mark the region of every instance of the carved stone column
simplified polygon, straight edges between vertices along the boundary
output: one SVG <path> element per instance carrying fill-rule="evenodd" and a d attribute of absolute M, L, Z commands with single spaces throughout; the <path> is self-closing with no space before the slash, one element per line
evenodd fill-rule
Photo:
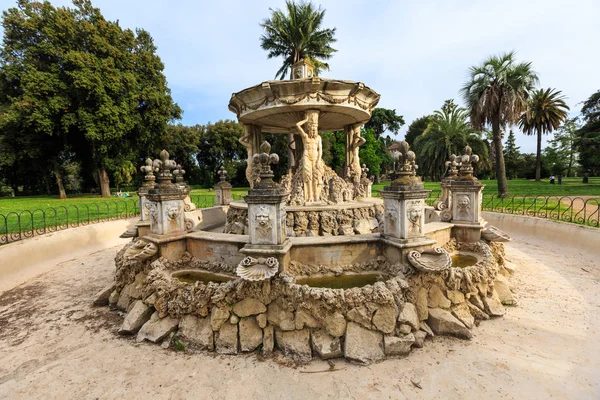
<path fill-rule="evenodd" d="M 227 172 L 222 165 L 218 172 L 219 178 L 220 176 L 220 181 L 215 185 L 216 203 L 217 206 L 225 206 L 230 204 L 232 200 L 231 190 L 233 186 L 226 180 Z"/>
<path fill-rule="evenodd" d="M 454 225 L 453 234 L 460 242 L 475 242 L 480 240 L 481 236 L 481 230 L 483 226 L 483 220 L 481 216 L 482 198 L 482 191 L 484 187 L 473 175 L 473 165 L 479 161 L 479 157 L 473 154 L 470 147 L 466 146 L 463 154 L 460 158 L 459 177 L 449 182 L 449 188 L 451 195 L 452 222 Z"/>
<path fill-rule="evenodd" d="M 390 186 L 386 186 L 381 193 L 384 200 L 384 230 L 383 235 L 385 239 L 402 244 L 417 242 L 427 240 L 423 233 L 424 223 L 424 200 L 430 191 L 425 189 L 422 183 L 416 175 L 415 153 L 409 150 L 409 145 L 405 142 L 400 142 L 400 151 L 394 153 L 395 160 L 399 166 L 397 174 L 398 178 L 392 182 Z"/>
<path fill-rule="evenodd" d="M 258 167 L 260 179 L 244 198 L 248 206 L 248 225 L 249 243 L 240 250 L 247 256 L 238 267 L 237 274 L 246 280 L 263 280 L 275 275 L 280 266 L 287 263 L 287 257 L 291 244 L 287 238 L 285 228 L 286 214 L 284 201 L 287 195 L 272 179 L 273 175 L 270 165 L 279 162 L 278 154 L 269 154 L 271 146 L 266 140 L 261 146 L 261 153 L 254 155 L 254 164 Z"/>

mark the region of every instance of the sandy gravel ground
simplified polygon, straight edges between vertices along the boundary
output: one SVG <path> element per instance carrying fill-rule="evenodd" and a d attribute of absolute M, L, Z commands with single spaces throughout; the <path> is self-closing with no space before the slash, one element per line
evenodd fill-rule
<path fill-rule="evenodd" d="M 510 308 L 504 318 L 484 322 L 477 328 L 473 341 L 436 337 L 406 358 L 390 360 L 366 367 L 335 360 L 338 371 L 307 373 L 327 370 L 330 366 L 319 361 L 297 368 L 286 365 L 283 359 L 258 360 L 255 355 L 223 356 L 204 354 L 189 355 L 119 337 L 115 333 L 122 318 L 104 308 L 92 308 L 90 304 L 95 293 L 111 281 L 113 269 L 112 260 L 119 248 L 112 248 L 57 265 L 54 269 L 0 296 L 0 398 L 5 399 L 184 399 L 246 399 L 250 398 L 291 399 L 349 398 L 354 399 L 488 399 L 587 399 L 600 398 L 600 268 L 597 261 L 588 255 L 529 242 L 527 237 L 512 236 L 517 240 L 507 246 L 507 257 L 520 268 L 513 278 L 520 306 Z"/>

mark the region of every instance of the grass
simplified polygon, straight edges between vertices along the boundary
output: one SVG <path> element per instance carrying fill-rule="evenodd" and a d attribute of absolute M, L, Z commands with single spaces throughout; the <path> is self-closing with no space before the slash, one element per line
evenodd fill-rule
<path fill-rule="evenodd" d="M 137 207 L 138 197 L 133 192 L 131 198 L 102 198 L 97 195 L 74 195 L 65 200 L 61 200 L 56 196 L 40 196 L 9 198 L 0 199 L 0 243 L 3 242 L 2 235 L 17 233 L 11 240 L 21 239 L 18 232 L 35 230 L 38 234 L 68 227 L 136 215 L 139 211 Z M 484 209 L 550 218 L 594 225 L 600 224 L 600 208 L 597 200 L 588 201 L 588 206 L 582 211 L 583 201 L 573 203 L 559 197 L 566 196 L 591 196 L 600 197 L 600 177 L 590 178 L 589 184 L 581 184 L 581 178 L 563 178 L 563 185 L 551 184 L 546 180 L 539 182 L 527 180 L 508 180 L 511 198 L 505 199 L 497 199 L 497 182 L 489 180 L 480 181 L 485 185 L 483 193 L 484 197 L 483 205 Z M 215 205 L 214 189 L 193 189 L 190 194 L 194 203 L 199 207 L 209 207 Z M 440 187 L 438 182 L 424 182 L 425 189 L 432 190 L 431 197 L 427 202 L 430 206 L 441 195 Z M 248 188 L 233 188 L 232 193 L 234 199 L 241 199 L 247 192 Z M 389 182 L 373 185 L 373 195 L 377 196 Z M 556 196 L 549 199 L 536 198 L 536 196 Z"/>

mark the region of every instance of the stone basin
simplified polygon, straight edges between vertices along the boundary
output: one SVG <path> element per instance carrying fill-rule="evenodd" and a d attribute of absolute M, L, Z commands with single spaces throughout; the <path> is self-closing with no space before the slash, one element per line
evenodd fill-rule
<path fill-rule="evenodd" d="M 207 284 L 211 282 L 216 283 L 223 283 L 231 281 L 237 278 L 228 275 L 202 270 L 189 269 L 187 270 L 180 270 L 172 273 L 172 277 L 182 282 L 190 284 L 194 284 L 197 282 L 201 282 Z"/>
<path fill-rule="evenodd" d="M 480 261 L 480 257 L 479 257 L 474 253 L 459 252 L 451 255 L 452 263 L 452 268 L 464 268 L 472 266 L 476 264 Z"/>
<path fill-rule="evenodd" d="M 310 287 L 317 288 L 344 289 L 348 289 L 358 287 L 362 287 L 373 284 L 379 281 L 383 281 L 386 277 L 379 271 L 367 271 L 359 273 L 353 273 L 349 272 L 338 276 L 334 275 L 319 275 L 296 278 L 296 284 L 301 285 L 306 285 Z"/>

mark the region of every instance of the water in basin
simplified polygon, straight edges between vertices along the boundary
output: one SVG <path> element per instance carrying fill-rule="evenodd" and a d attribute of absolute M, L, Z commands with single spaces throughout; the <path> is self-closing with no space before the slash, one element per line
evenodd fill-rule
<path fill-rule="evenodd" d="M 223 274 L 219 274 L 207 271 L 197 270 L 187 270 L 185 271 L 181 271 L 175 272 L 171 275 L 182 282 L 192 284 L 198 281 L 206 284 L 210 282 L 221 283 L 227 282 L 235 279 L 235 278 Z"/>
<path fill-rule="evenodd" d="M 468 267 L 474 265 L 479 261 L 476 257 L 469 255 L 461 254 L 457 254 L 452 256 L 452 267 L 459 268 L 463 268 Z"/>
<path fill-rule="evenodd" d="M 343 289 L 361 287 L 375 283 L 383 278 L 379 272 L 366 272 L 368 273 L 352 274 L 345 274 L 338 276 L 320 276 L 297 278 L 295 283 L 302 285 L 307 285 L 311 287 L 320 288 Z"/>

